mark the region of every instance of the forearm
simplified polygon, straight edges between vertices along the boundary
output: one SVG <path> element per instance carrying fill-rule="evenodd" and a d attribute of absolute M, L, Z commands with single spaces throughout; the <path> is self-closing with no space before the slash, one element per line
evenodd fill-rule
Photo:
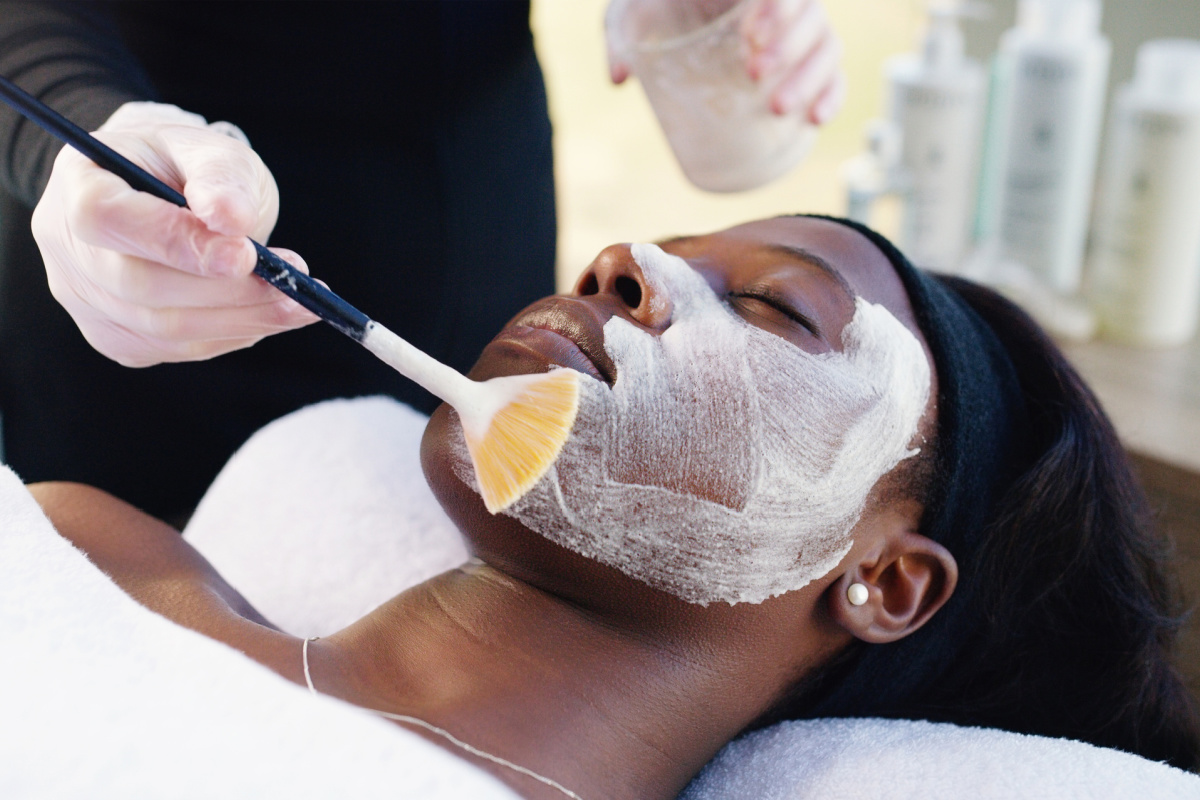
<path fill-rule="evenodd" d="M 0 73 L 87 130 L 94 130 L 126 101 L 157 99 L 147 76 L 125 46 L 103 2 L 16 2 L 0 0 Z M 61 144 L 32 123 L 28 123 L 6 105 L 0 104 L 0 185 L 30 207 L 37 204 Z"/>

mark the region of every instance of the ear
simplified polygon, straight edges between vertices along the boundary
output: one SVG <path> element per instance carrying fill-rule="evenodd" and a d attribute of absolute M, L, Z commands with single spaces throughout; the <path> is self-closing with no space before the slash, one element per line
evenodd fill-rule
<path fill-rule="evenodd" d="M 916 631 L 940 609 L 953 593 L 958 577 L 957 563 L 952 555 L 940 544 L 907 528 L 898 527 L 885 533 L 882 539 L 827 589 L 827 602 L 831 615 L 838 624 L 861 641 L 878 644 L 896 641 Z M 856 583 L 866 586 L 867 601 L 859 606 L 850 602 L 849 590 Z"/>

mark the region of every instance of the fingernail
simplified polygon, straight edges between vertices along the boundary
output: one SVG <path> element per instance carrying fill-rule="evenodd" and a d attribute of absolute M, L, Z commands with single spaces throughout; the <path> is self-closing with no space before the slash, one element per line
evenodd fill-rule
<path fill-rule="evenodd" d="M 782 116 L 791 112 L 793 102 L 792 93 L 785 87 L 781 87 L 772 94 L 770 104 L 772 113 Z"/>
<path fill-rule="evenodd" d="M 827 91 L 821 98 L 812 110 L 812 115 L 814 119 L 814 123 L 818 125 L 823 125 L 830 121 L 838 111 L 838 101 L 835 93 Z"/>
<path fill-rule="evenodd" d="M 273 251 L 276 255 L 304 274 L 310 274 L 309 268 L 305 260 L 298 254 L 290 250 L 281 249 Z"/>

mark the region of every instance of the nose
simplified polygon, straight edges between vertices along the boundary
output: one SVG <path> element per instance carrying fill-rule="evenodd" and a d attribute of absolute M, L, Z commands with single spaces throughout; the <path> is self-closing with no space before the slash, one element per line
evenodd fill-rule
<path fill-rule="evenodd" d="M 657 282 L 647 280 L 641 268 L 633 258 L 628 244 L 610 246 L 601 252 L 580 277 L 575 288 L 574 295 L 582 297 L 594 296 L 614 302 L 624 314 L 643 326 L 659 332 L 669 327 L 673 309 L 671 300 Z"/>

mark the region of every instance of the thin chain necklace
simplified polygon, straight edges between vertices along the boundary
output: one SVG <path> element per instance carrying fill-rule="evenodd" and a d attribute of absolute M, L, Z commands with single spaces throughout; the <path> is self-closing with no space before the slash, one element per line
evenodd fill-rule
<path fill-rule="evenodd" d="M 573 800 L 583 800 L 580 796 L 552 779 L 539 774 L 529 769 L 475 747 L 459 739 L 447 731 L 415 717 L 366 708 L 364 709 L 383 717 L 397 721 L 415 725 L 431 732 L 445 739 L 457 747 L 471 754 L 534 779 L 560 792 Z M 314 696 L 318 695 L 313 683 L 308 660 L 308 645 L 321 637 L 312 637 L 304 639 L 302 647 L 302 657 L 305 681 L 309 690 Z"/>

